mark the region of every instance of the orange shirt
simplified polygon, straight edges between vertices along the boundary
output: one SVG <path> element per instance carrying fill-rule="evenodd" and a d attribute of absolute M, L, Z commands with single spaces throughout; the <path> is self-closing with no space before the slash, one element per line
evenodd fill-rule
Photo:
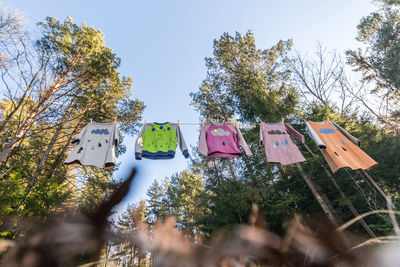
<path fill-rule="evenodd" d="M 317 123 L 309 121 L 306 122 L 308 131 L 313 140 L 316 142 L 334 174 L 341 168 L 348 167 L 354 170 L 359 169 L 367 170 L 375 167 L 378 163 L 375 161 L 359 148 L 360 141 L 352 136 L 343 129 L 327 119 L 326 121 Z"/>

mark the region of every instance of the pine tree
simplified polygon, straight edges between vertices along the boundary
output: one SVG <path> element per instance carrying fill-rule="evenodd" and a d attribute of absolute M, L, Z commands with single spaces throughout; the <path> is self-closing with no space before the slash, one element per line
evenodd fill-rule
<path fill-rule="evenodd" d="M 16 215 L 20 216 L 31 215 L 44 217 L 53 212 L 58 212 L 63 205 L 86 213 L 94 208 L 114 188 L 118 181 L 111 181 L 113 172 L 109 170 L 101 170 L 89 167 L 66 167 L 63 163 L 71 147 L 72 140 L 90 120 L 102 122 L 117 121 L 122 134 L 132 134 L 137 131 L 144 106 L 142 102 L 132 97 L 131 78 L 121 76 L 118 71 L 121 61 L 104 42 L 104 38 L 102 32 L 84 24 L 77 25 L 69 18 L 63 22 L 53 18 L 48 18 L 37 25 L 41 36 L 36 40 L 31 40 L 32 36 L 24 32 L 23 38 L 18 38 L 8 43 L 7 68 L 0 68 L 3 76 L 1 86 L 9 89 L 0 104 L 1 117 L 0 124 L 0 137 L 3 142 L 0 146 L 0 171 L 1 175 L 0 184 L 3 189 L 0 194 L 5 200 L 0 205 L 3 215 Z M 117 149 L 117 156 L 126 151 L 123 141 L 123 135 L 120 135 L 120 144 Z M 9 233 L 12 238 L 16 234 Z"/>
<path fill-rule="evenodd" d="M 219 40 L 214 41 L 214 58 L 206 58 L 206 65 L 208 69 L 207 76 L 198 92 L 191 94 L 195 107 L 205 119 L 221 119 L 226 120 L 234 118 L 244 125 L 243 134 L 255 157 L 250 158 L 244 155 L 243 159 L 234 161 L 235 171 L 243 182 L 234 185 L 246 188 L 248 184 L 256 188 L 261 188 L 265 186 L 270 189 L 257 189 L 244 198 L 245 207 L 236 218 L 236 223 L 243 223 L 251 211 L 251 203 L 266 203 L 265 192 L 276 192 L 277 196 L 267 196 L 267 198 L 278 199 L 285 194 L 290 202 L 281 202 L 289 213 L 276 219 L 277 223 L 271 221 L 272 225 L 282 226 L 284 219 L 293 215 L 294 209 L 302 199 L 309 199 L 311 196 L 298 193 L 300 183 L 304 184 L 303 178 L 320 203 L 333 221 L 338 221 L 337 212 L 321 186 L 305 172 L 293 170 L 293 166 L 282 168 L 278 165 L 266 164 L 264 152 L 259 143 L 259 128 L 253 124 L 259 121 L 275 122 L 287 118 L 298 124 L 298 110 L 299 98 L 297 92 L 292 84 L 289 67 L 290 60 L 288 57 L 292 44 L 291 40 L 278 42 L 275 46 L 265 50 L 256 48 L 254 36 L 250 31 L 243 35 L 237 32 L 235 36 L 224 33 Z M 223 159 L 217 162 L 213 159 L 205 159 L 200 161 L 195 161 L 193 169 L 200 167 L 204 169 L 214 163 L 217 167 L 208 169 L 210 176 L 206 176 L 208 180 L 218 180 L 217 176 L 222 177 L 219 185 L 213 188 L 209 188 L 217 197 L 221 197 L 219 188 L 225 184 L 233 187 L 224 174 L 230 161 Z M 310 213 L 314 213 L 318 208 L 313 201 L 307 201 Z M 288 176 L 292 180 L 297 186 L 288 186 Z M 220 169 L 219 173 L 212 171 Z M 227 115 L 221 118 L 222 114 Z M 235 222 L 231 220 L 231 225 Z"/>
<path fill-rule="evenodd" d="M 192 173 L 187 170 L 182 171 L 182 172 L 172 175 L 167 192 L 169 202 L 171 206 L 172 215 L 176 217 L 178 225 L 178 228 L 182 229 L 188 236 L 195 237 L 201 234 L 201 217 L 207 213 L 207 206 L 204 202 L 207 197 L 206 193 L 204 190 L 203 179 L 200 175 Z"/>

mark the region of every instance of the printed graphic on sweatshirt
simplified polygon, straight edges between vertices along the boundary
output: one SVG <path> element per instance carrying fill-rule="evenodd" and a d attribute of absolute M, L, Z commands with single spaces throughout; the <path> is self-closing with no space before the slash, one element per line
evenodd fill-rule
<path fill-rule="evenodd" d="M 268 134 L 275 135 L 286 135 L 286 132 L 285 131 L 275 130 L 272 130 L 268 131 Z"/>
<path fill-rule="evenodd" d="M 108 135 L 111 133 L 107 130 L 109 129 L 95 129 L 90 132 L 93 134 L 103 135 Z"/>
<path fill-rule="evenodd" d="M 226 131 L 221 128 L 218 128 L 213 130 L 212 129 L 211 134 L 214 136 L 230 136 L 230 132 L 228 131 Z"/>
<path fill-rule="evenodd" d="M 335 133 L 335 130 L 327 128 L 322 128 L 318 129 L 319 132 L 325 134 L 331 134 Z"/>

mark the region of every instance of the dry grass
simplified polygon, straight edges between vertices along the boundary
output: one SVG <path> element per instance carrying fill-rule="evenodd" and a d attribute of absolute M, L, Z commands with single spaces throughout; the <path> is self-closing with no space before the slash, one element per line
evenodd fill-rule
<path fill-rule="evenodd" d="M 149 232 L 149 226 L 141 221 L 134 215 L 138 230 L 131 233 L 114 233 L 109 230 L 106 222 L 112 208 L 119 203 L 127 193 L 131 182 L 135 174 L 134 169 L 130 176 L 114 193 L 109 200 L 104 202 L 94 213 L 86 217 L 72 214 L 46 224 L 35 224 L 33 233 L 28 237 L 14 241 L 4 240 L 0 242 L 0 250 L 7 250 L 2 260 L 2 266 L 75 266 L 83 262 L 90 262 L 82 266 L 93 266 L 100 265 L 100 253 L 107 240 L 115 244 L 130 242 L 144 251 L 153 255 L 152 266 L 169 266 L 173 267 L 188 266 L 221 266 L 225 267 L 254 266 L 400 266 L 399 253 L 399 236 L 380 237 L 364 241 L 360 240 L 345 230 L 349 226 L 365 216 L 378 213 L 400 214 L 399 212 L 391 210 L 382 210 L 366 213 L 350 221 L 339 228 L 322 219 L 316 221 L 311 225 L 307 225 L 299 216 L 295 216 L 291 222 L 284 238 L 268 230 L 264 217 L 255 205 L 252 213 L 249 225 L 239 225 L 234 231 L 215 234 L 207 244 L 203 244 L 199 239 L 191 240 L 176 228 L 176 221 L 172 217 L 157 223 Z"/>

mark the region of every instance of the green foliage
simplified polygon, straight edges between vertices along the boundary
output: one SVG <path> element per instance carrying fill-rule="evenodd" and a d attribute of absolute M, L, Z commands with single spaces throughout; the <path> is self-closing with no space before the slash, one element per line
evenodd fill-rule
<path fill-rule="evenodd" d="M 196 234 L 199 231 L 196 226 L 200 216 L 204 215 L 206 211 L 206 207 L 202 204 L 206 197 L 204 190 L 203 181 L 202 177 L 186 170 L 185 170 L 180 173 L 172 176 L 169 186 L 167 190 L 167 194 L 172 212 L 173 215 L 177 218 L 179 227 L 192 234 Z"/>
<path fill-rule="evenodd" d="M 21 71 L 22 78 L 7 76 L 2 81 L 2 86 L 19 89 L 15 91 L 16 98 L 7 97 L 0 102 L 2 116 L 0 137 L 2 141 L 0 147 L 3 152 L 10 142 L 16 142 L 7 156 L 5 164 L 0 165 L 0 196 L 5 199 L 0 205 L 1 215 L 16 216 L 36 216 L 43 219 L 65 207 L 71 208 L 83 213 L 90 213 L 114 189 L 118 182 L 111 179 L 113 171 L 87 167 L 68 167 L 63 164 L 70 150 L 72 138 L 76 136 L 90 120 L 102 122 L 119 121 L 121 133 L 132 134 L 137 131 L 144 106 L 142 102 L 132 96 L 132 78 L 120 76 L 118 69 L 122 61 L 105 44 L 102 32 L 84 24 L 75 24 L 70 17 L 62 22 L 55 18 L 48 18 L 38 24 L 39 38 L 31 43 L 24 43 L 22 51 L 18 45 L 14 47 L 16 53 L 29 53 L 26 57 L 20 56 L 13 65 L 21 68 L 10 72 L 15 74 Z M 124 153 L 126 149 L 123 143 L 117 148 L 117 155 Z M 21 79 L 27 82 L 18 83 Z M 121 135 L 120 143 L 124 142 Z"/>
<path fill-rule="evenodd" d="M 214 41 L 214 58 L 206 58 L 207 76 L 197 93 L 191 93 L 193 104 L 205 119 L 219 119 L 226 120 L 233 117 L 238 116 L 239 121 L 256 121 L 260 119 L 267 119 L 280 120 L 279 116 L 285 116 L 293 112 L 297 100 L 297 93 L 288 81 L 289 71 L 283 66 L 287 60 L 287 54 L 290 50 L 292 45 L 291 40 L 279 42 L 271 48 L 264 50 L 256 49 L 253 33 L 249 31 L 243 36 L 238 32 L 234 37 L 226 33 L 218 40 Z"/>
<path fill-rule="evenodd" d="M 159 220 L 163 221 L 169 215 L 170 203 L 169 203 L 166 195 L 169 185 L 169 181 L 166 179 L 163 185 L 161 185 L 155 180 L 151 186 L 147 191 L 147 198 L 148 196 L 147 203 L 148 203 L 147 208 L 147 213 L 149 217 L 147 219 L 150 224 L 154 224 Z"/>
<path fill-rule="evenodd" d="M 2 189 L 0 192 L 0 211 L 3 216 L 6 215 L 12 214 L 15 208 L 15 204 L 19 202 L 23 198 L 25 191 L 25 185 L 23 181 L 19 172 L 12 172 L 7 176 L 7 180 L 4 179 L 4 176 L 2 177 L 1 182 Z M 6 176 L 6 173 L 2 174 Z"/>
<path fill-rule="evenodd" d="M 360 49 L 347 51 L 348 61 L 356 70 L 361 72 L 364 80 L 375 85 L 373 92 L 382 92 L 387 95 L 399 99 L 400 95 L 400 68 L 398 63 L 400 59 L 400 40 L 397 35 L 400 29 L 400 12 L 398 8 L 398 1 L 386 1 L 378 1 L 383 4 L 380 9 L 363 18 L 358 26 L 358 33 L 357 40 L 363 43 L 365 50 Z"/>
<path fill-rule="evenodd" d="M 165 179 L 162 185 L 161 185 L 155 180 L 147 192 L 148 199 L 147 200 L 147 221 L 150 225 L 154 225 L 158 221 L 162 221 L 169 216 L 174 216 L 177 220 L 178 227 L 190 236 L 194 236 L 199 235 L 204 228 L 206 223 L 204 219 L 209 210 L 208 203 L 210 199 L 204 187 L 203 178 L 199 175 L 185 170 L 172 176 L 169 178 Z"/>
<path fill-rule="evenodd" d="M 292 45 L 291 41 L 281 41 L 269 49 L 256 49 L 254 35 L 250 31 L 243 35 L 236 33 L 234 37 L 226 33 L 218 40 L 214 41 L 214 58 L 206 58 L 206 65 L 208 69 L 207 76 L 198 92 L 192 94 L 193 104 L 203 117 L 208 120 L 225 120 L 234 118 L 246 125 L 262 120 L 270 122 L 280 121 L 282 117 L 295 117 L 299 100 L 298 95 L 290 81 L 290 73 L 287 66 L 289 53 Z M 289 174 L 281 171 L 273 164 L 266 164 L 264 150 L 259 144 L 259 128 L 251 126 L 241 130 L 253 153 L 253 157 L 243 156 L 243 160 L 194 158 L 191 169 L 194 173 L 199 172 L 204 176 L 210 196 L 209 206 L 210 213 L 202 218 L 205 223 L 205 232 L 209 234 L 220 229 L 231 229 L 236 223 L 247 223 L 253 203 L 261 207 L 268 218 L 268 222 L 274 231 L 283 232 L 283 225 L 294 213 L 301 203 L 306 203 L 311 209 L 303 209 L 304 213 L 318 208 L 313 201 L 311 194 L 299 194 L 298 190 L 306 189 L 301 177 L 297 173 Z M 238 180 L 233 180 L 227 165 L 229 160 L 233 163 Z M 225 113 L 217 111 L 229 111 Z"/>
<path fill-rule="evenodd" d="M 303 101 L 292 85 L 288 56 L 291 46 L 291 41 L 281 42 L 267 50 L 256 49 L 253 33 L 249 32 L 243 36 L 238 33 L 234 36 L 224 33 L 219 40 L 214 41 L 214 58 L 206 58 L 207 76 L 197 92 L 191 94 L 194 106 L 205 120 L 225 120 L 234 118 L 243 123 L 242 132 L 254 155 L 250 158 L 244 155 L 242 159 L 206 159 L 195 156 L 190 170 L 195 173 L 201 173 L 204 177 L 207 191 L 210 196 L 208 204 L 210 212 L 201 219 L 206 222 L 204 230 L 207 234 L 223 229 L 231 229 L 234 224 L 246 223 L 253 204 L 257 204 L 264 212 L 271 229 L 282 234 L 287 221 L 296 213 L 301 213 L 307 218 L 314 218 L 323 214 L 321 209 L 295 166 L 279 166 L 266 163 L 263 148 L 259 146 L 259 128 L 253 124 L 259 120 L 275 122 L 284 118 L 307 137 L 304 120 L 321 121 L 328 119 L 337 123 L 349 132 L 363 141 L 363 149 L 381 164 L 370 172 L 378 183 L 395 197 L 398 193 L 393 181 L 398 181 L 398 166 L 393 168 L 393 164 L 388 164 L 390 158 L 397 157 L 398 138 L 385 129 L 373 124 L 370 116 L 366 113 L 360 114 L 354 103 L 350 103 L 345 112 L 340 111 L 332 98 L 325 103 Z M 350 200 L 343 199 L 329 179 L 322 166 L 329 170 L 327 163 L 311 139 L 306 138 L 306 144 L 314 150 L 314 156 L 299 143 L 299 148 L 307 160 L 302 166 L 307 175 L 331 201 L 336 211 L 344 222 L 354 216 L 348 209 L 347 204 L 351 201 L 360 213 L 385 207 L 384 201 L 377 196 L 375 191 L 363 178 L 359 172 L 339 171 L 334 177 Z M 386 234 L 391 230 L 387 216 L 373 216 L 366 219 L 367 223 L 380 226 L 375 228 L 377 234 Z M 237 180 L 233 180 L 228 167 L 228 160 L 233 164 Z M 364 230 L 358 226 L 354 226 L 352 230 L 364 235 Z M 386 148 L 389 156 L 383 155 Z"/>
<path fill-rule="evenodd" d="M 110 260 L 119 263 L 124 266 L 130 266 L 134 267 L 136 261 L 140 261 L 142 266 L 147 266 L 147 259 L 140 259 L 139 253 L 139 249 L 134 243 L 130 242 L 124 242 L 115 244 L 109 243 L 106 253 L 105 257 L 110 258 Z M 138 220 L 144 221 L 146 216 L 146 205 L 144 201 L 140 201 L 139 203 L 134 204 L 130 204 L 116 219 L 114 225 L 116 229 L 119 233 L 130 234 L 139 229 Z M 145 230 L 141 229 L 143 231 Z"/>

